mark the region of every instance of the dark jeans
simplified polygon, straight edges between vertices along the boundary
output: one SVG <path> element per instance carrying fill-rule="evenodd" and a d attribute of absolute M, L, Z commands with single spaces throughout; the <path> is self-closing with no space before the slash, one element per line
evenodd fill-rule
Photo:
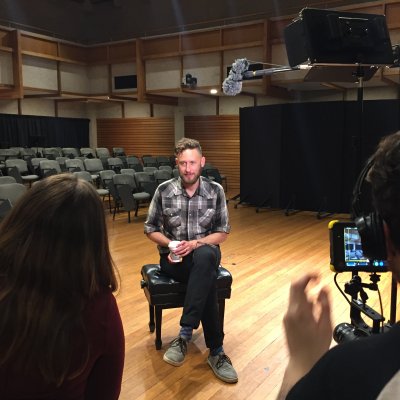
<path fill-rule="evenodd" d="M 203 327 L 205 342 L 208 348 L 213 349 L 222 346 L 224 334 L 220 326 L 219 319 L 219 313 L 216 286 L 217 271 L 220 261 L 221 255 L 219 247 L 205 245 L 199 247 L 186 257 L 184 257 L 182 262 L 174 264 L 169 263 L 166 254 L 161 255 L 160 264 L 162 271 L 178 281 L 187 283 L 187 288 L 183 311 L 180 324 L 190 326 L 197 330 L 201 321 Z"/>

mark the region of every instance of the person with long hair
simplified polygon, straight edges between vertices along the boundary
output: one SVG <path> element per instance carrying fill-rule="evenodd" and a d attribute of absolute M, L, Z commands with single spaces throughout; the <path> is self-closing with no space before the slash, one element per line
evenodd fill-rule
<path fill-rule="evenodd" d="M 0 399 L 84 399 L 109 400 L 118 399 L 120 393 L 124 358 L 124 335 L 121 319 L 113 292 L 117 290 L 118 282 L 109 249 L 103 206 L 92 185 L 69 174 L 62 174 L 49 177 L 36 183 L 16 204 L 0 225 Z"/>

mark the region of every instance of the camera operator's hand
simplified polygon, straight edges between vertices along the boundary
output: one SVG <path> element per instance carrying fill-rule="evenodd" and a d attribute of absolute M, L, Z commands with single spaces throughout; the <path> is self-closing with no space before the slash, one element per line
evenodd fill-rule
<path fill-rule="evenodd" d="M 318 279 L 317 274 L 308 274 L 293 282 L 291 286 L 288 309 L 283 319 L 289 352 L 289 363 L 284 378 L 279 399 L 283 399 L 294 384 L 307 373 L 325 352 L 329 349 L 332 338 L 332 327 L 329 296 L 326 288 L 321 289 L 316 299 L 311 300 L 307 289 L 309 283 Z"/>

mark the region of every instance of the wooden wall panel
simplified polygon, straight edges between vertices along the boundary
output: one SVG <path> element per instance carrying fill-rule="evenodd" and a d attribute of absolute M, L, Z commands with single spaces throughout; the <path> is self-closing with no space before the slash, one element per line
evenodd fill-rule
<path fill-rule="evenodd" d="M 220 173 L 227 176 L 228 188 L 230 196 L 240 193 L 240 134 L 239 116 L 185 116 L 185 136 L 196 139 L 201 143 L 206 160 L 216 166 L 220 171 Z"/>
<path fill-rule="evenodd" d="M 399 27 L 400 25 L 400 3 L 395 3 L 391 4 L 387 4 L 386 7 L 386 13 L 385 11 L 387 23 L 389 29 L 395 29 Z"/>
<path fill-rule="evenodd" d="M 81 46 L 76 46 L 68 44 L 63 43 L 59 43 L 59 57 L 82 63 L 87 61 L 86 60 L 87 49 Z"/>
<path fill-rule="evenodd" d="M 107 62 L 108 60 L 108 46 L 104 45 L 102 46 L 95 46 L 87 49 L 87 54 L 86 52 L 87 57 L 87 61 L 90 63 L 96 63 Z"/>
<path fill-rule="evenodd" d="M 109 54 L 110 60 L 113 60 L 113 62 L 117 62 L 119 60 L 135 60 L 136 56 L 136 41 L 130 41 L 109 46 Z"/>
<path fill-rule="evenodd" d="M 5 29 L 4 30 L 0 28 L 0 45 L 4 47 L 7 47 L 12 45 L 12 35 L 11 35 L 9 30 Z"/>
<path fill-rule="evenodd" d="M 174 35 L 172 36 L 160 37 L 156 38 L 146 39 L 147 38 L 142 39 L 143 51 L 143 58 L 145 59 L 150 56 L 159 56 L 163 54 L 178 53 L 180 50 L 180 35 Z"/>
<path fill-rule="evenodd" d="M 127 155 L 136 155 L 140 157 L 144 154 L 159 155 L 173 155 L 175 142 L 174 131 L 174 118 L 133 118 L 117 119 L 97 119 L 97 139 L 98 147 L 108 147 L 111 151 L 113 147 L 124 147 Z M 206 160 L 216 166 L 222 174 L 226 175 L 228 180 L 228 187 L 230 195 L 239 194 L 240 172 L 240 151 L 239 116 L 190 116 L 185 118 L 185 136 L 199 140 L 202 146 Z"/>
<path fill-rule="evenodd" d="M 98 147 L 107 147 L 111 151 L 113 147 L 124 147 L 126 155 L 135 155 L 140 157 L 144 154 L 157 155 L 173 155 L 174 151 L 174 120 L 171 118 L 149 118 L 101 119 L 97 119 L 97 137 Z"/>
<path fill-rule="evenodd" d="M 252 24 L 227 28 L 222 29 L 223 39 L 223 46 L 232 46 L 241 44 L 245 43 L 258 42 L 262 42 L 262 38 L 264 37 L 264 26 L 263 22 L 258 24 Z"/>
<path fill-rule="evenodd" d="M 182 34 L 181 39 L 181 51 L 188 51 L 201 49 L 208 48 L 212 48 L 221 46 L 221 37 L 220 30 L 212 30 L 208 31 L 197 32 L 188 34 Z"/>
<path fill-rule="evenodd" d="M 24 35 L 22 35 L 20 40 L 21 44 L 21 50 L 27 52 L 41 54 L 53 57 L 58 57 L 58 44 L 54 41 L 36 37 Z"/>

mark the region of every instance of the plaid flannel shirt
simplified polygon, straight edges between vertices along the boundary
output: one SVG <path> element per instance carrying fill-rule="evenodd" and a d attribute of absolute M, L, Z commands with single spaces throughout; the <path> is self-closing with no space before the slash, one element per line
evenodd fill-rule
<path fill-rule="evenodd" d="M 159 185 L 150 204 L 147 219 L 144 225 L 144 233 L 158 232 L 162 233 L 171 240 L 189 240 L 200 239 L 214 232 L 230 232 L 229 218 L 225 195 L 224 191 L 221 185 L 201 176 L 200 177 L 200 184 L 194 195 L 190 198 L 182 186 L 180 178 L 174 178 Z M 161 254 L 170 252 L 167 247 L 158 246 L 159 250 Z"/>

